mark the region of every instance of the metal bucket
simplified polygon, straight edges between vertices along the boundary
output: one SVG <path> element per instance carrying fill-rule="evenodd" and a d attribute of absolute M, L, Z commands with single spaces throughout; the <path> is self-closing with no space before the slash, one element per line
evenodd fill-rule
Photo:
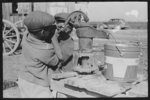
<path fill-rule="evenodd" d="M 139 62 L 140 49 L 137 45 L 121 43 L 111 43 L 109 44 L 104 44 L 104 53 L 105 57 L 106 69 L 104 75 L 107 79 L 112 80 L 123 82 L 132 82 L 136 80 L 137 80 L 137 73 Z"/>

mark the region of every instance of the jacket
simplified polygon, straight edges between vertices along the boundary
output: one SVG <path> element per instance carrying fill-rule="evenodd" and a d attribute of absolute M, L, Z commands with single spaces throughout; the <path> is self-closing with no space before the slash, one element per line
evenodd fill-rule
<path fill-rule="evenodd" d="M 24 61 L 21 68 L 20 73 L 20 77 L 28 81 L 39 85 L 46 86 L 50 86 L 50 82 L 52 74 L 52 70 L 57 68 L 58 63 L 59 65 L 59 60 L 55 53 L 54 49 L 52 44 L 48 43 L 45 42 L 37 39 L 32 36 L 29 33 L 23 37 L 22 48 L 22 53 Z"/>

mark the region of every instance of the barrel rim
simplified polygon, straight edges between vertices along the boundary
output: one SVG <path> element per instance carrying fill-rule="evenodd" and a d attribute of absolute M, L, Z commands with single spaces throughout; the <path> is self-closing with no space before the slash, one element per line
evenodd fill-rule
<path fill-rule="evenodd" d="M 108 46 L 112 46 L 125 47 L 135 47 L 139 48 L 138 44 L 132 43 L 124 43 L 118 42 L 116 43 L 106 43 L 103 45 Z"/>

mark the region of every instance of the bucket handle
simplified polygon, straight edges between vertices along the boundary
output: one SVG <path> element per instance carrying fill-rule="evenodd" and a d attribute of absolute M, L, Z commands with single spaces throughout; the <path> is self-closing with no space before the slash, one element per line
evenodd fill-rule
<path fill-rule="evenodd" d="M 114 47 L 116 47 L 121 57 L 125 54 L 123 53 L 122 53 L 120 49 L 119 49 L 117 45 Z M 115 43 L 117 43 L 116 39 L 111 33 L 110 31 L 108 35 L 109 36 L 110 34 L 115 41 Z"/>
<path fill-rule="evenodd" d="M 124 53 L 122 52 L 121 51 L 118 47 L 117 45 L 115 46 L 120 54 L 121 57 L 124 56 Z M 108 36 L 109 35 L 113 36 L 112 37 L 115 41 L 115 43 L 117 43 L 116 38 L 109 32 Z M 135 43 L 137 43 L 139 48 L 142 48 L 140 46 L 141 42 L 136 41 Z M 144 55 L 142 54 L 144 53 L 140 53 L 140 56 Z M 135 41 L 131 41 L 129 42 L 133 42 Z"/>
<path fill-rule="evenodd" d="M 115 46 L 120 54 L 121 57 L 125 56 L 124 55 L 123 51 L 122 53 L 121 50 L 117 47 L 119 46 Z"/>

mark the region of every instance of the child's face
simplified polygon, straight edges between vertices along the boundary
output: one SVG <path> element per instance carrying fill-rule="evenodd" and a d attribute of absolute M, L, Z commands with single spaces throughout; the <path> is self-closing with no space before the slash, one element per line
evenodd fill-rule
<path fill-rule="evenodd" d="M 51 39 L 55 33 L 56 27 L 57 26 L 53 25 L 49 27 L 44 30 L 43 33 L 41 33 L 45 38 L 46 43 L 47 41 L 51 41 Z"/>

